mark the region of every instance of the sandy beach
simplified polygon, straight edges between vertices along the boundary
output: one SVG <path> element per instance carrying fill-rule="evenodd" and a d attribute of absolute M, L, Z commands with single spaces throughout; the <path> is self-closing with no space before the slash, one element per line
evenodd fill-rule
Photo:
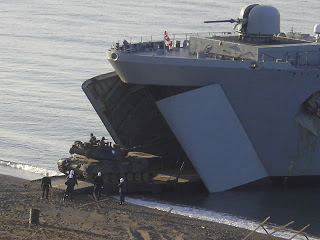
<path fill-rule="evenodd" d="M 232 240 L 241 239 L 247 235 L 250 231 L 221 224 L 194 219 L 169 213 L 166 217 L 164 212 L 135 205 L 128 203 L 124 205 L 119 205 L 117 200 L 110 196 L 103 195 L 101 200 L 97 203 L 87 191 L 76 192 L 74 201 L 62 201 L 63 191 L 59 189 L 51 188 L 50 190 L 49 201 L 41 200 L 41 192 L 39 184 L 18 178 L 4 175 L 0 175 L 0 239 L 84 239 L 143 240 L 156 239 L 167 240 L 171 239 L 180 240 L 200 240 L 207 239 Z M 29 218 L 30 208 L 35 208 L 40 210 L 40 224 L 29 226 L 28 222 Z M 256 233 L 249 238 L 256 240 L 268 239 L 268 236 Z"/>

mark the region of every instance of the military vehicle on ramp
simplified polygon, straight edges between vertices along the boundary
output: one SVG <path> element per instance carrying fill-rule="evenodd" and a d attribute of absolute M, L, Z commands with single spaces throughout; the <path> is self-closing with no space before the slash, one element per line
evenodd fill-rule
<path fill-rule="evenodd" d="M 114 183 L 118 182 L 120 177 L 124 178 L 129 182 L 147 182 L 156 176 L 162 168 L 162 159 L 161 157 L 141 152 L 134 152 L 123 149 L 116 144 L 110 144 L 108 143 L 103 145 L 87 143 L 88 142 L 83 143 L 80 141 L 75 141 L 70 150 L 71 157 L 67 158 L 58 159 L 58 170 L 66 175 L 70 170 L 74 170 L 76 174 L 79 178 L 89 182 L 93 182 L 94 178 L 100 171 L 106 183 Z"/>

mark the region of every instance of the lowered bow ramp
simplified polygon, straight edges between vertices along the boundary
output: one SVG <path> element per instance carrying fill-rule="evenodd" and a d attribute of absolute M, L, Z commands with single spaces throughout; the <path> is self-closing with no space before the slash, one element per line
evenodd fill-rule
<path fill-rule="evenodd" d="M 233 109 L 220 86 L 216 84 L 183 93 L 163 99 L 157 102 L 157 105 L 178 140 L 202 179 L 209 191 L 214 192 L 222 191 L 261 179 L 268 176 L 268 175 L 239 120 Z"/>

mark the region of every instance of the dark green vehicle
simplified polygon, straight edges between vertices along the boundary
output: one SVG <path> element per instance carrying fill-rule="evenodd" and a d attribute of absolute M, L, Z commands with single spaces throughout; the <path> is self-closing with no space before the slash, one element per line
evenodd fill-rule
<path fill-rule="evenodd" d="M 115 144 L 114 145 L 108 144 L 103 146 L 93 145 L 90 143 L 83 143 L 80 141 L 76 141 L 72 146 L 69 152 L 72 156 L 68 158 L 63 158 L 58 160 L 58 167 L 59 171 L 65 174 L 68 174 L 70 170 L 74 170 L 79 179 L 83 179 L 91 183 L 99 171 L 101 172 L 106 183 L 114 183 L 118 182 L 120 177 L 124 178 L 129 182 L 144 182 L 149 181 L 158 174 L 162 167 L 162 161 L 161 157 L 141 152 L 131 152 L 121 148 Z"/>

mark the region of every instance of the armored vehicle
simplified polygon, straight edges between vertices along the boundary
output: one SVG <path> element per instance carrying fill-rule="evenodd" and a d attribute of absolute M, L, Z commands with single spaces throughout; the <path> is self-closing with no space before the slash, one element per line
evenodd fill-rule
<path fill-rule="evenodd" d="M 120 148 L 117 144 L 112 145 L 108 143 L 105 145 L 94 145 L 90 143 L 83 143 L 80 141 L 76 141 L 72 146 L 70 150 L 71 157 L 67 158 L 58 159 L 58 168 L 60 172 L 67 174 L 70 170 L 74 170 L 78 177 L 92 183 L 97 173 L 101 172 L 106 183 L 116 183 L 119 179 L 121 177 L 125 178 L 128 182 L 143 182 L 148 181 L 157 175 L 162 166 L 162 161 L 161 157 L 141 152 L 131 152 L 125 149 Z"/>

